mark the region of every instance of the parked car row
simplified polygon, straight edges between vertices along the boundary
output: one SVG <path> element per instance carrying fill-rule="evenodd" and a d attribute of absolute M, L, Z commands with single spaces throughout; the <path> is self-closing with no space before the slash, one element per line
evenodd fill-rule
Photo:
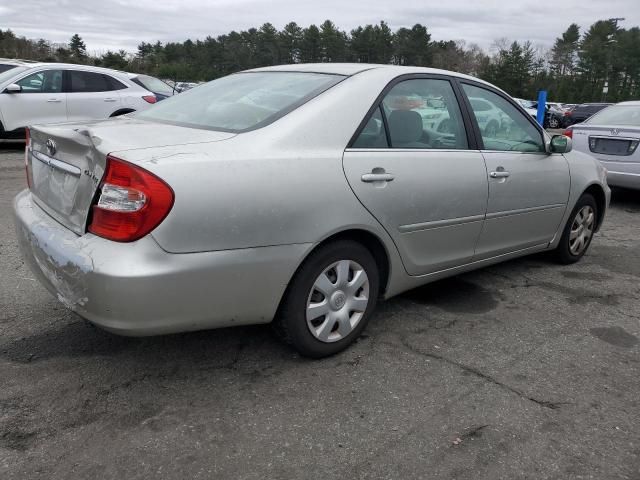
<path fill-rule="evenodd" d="M 173 95 L 173 89 L 157 78 L 97 67 L 72 64 L 32 62 L 9 60 L 2 60 L 0 64 L 0 138 L 24 137 L 23 127 L 36 123 L 55 123 L 69 121 L 84 121 L 108 118 L 145 109 L 158 101 Z"/>

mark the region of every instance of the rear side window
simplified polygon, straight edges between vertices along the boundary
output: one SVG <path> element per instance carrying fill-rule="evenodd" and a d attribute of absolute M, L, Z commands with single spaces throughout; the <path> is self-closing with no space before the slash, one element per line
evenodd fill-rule
<path fill-rule="evenodd" d="M 103 75 L 106 80 L 107 84 L 110 86 L 110 90 L 120 90 L 128 88 L 127 86 L 118 80 L 108 75 Z"/>
<path fill-rule="evenodd" d="M 353 148 L 386 148 L 389 146 L 381 112 L 381 107 L 378 107 L 369 120 L 352 145 Z"/>
<path fill-rule="evenodd" d="M 232 75 L 218 79 L 162 101 L 150 109 L 135 114 L 138 118 L 190 127 L 235 132 L 242 132 L 265 126 L 301 105 L 342 80 L 344 76 L 314 73 L 290 72 L 247 72 Z"/>
<path fill-rule="evenodd" d="M 69 71 L 70 79 L 70 93 L 91 92 L 104 92 L 113 90 L 112 83 L 107 76 L 102 74 L 93 72 L 75 71 Z"/>
<path fill-rule="evenodd" d="M 459 106 L 450 82 L 442 79 L 409 79 L 401 82 L 392 87 L 382 101 L 381 110 L 376 111 L 352 144 L 353 148 L 382 148 L 386 147 L 408 149 L 467 149 L 466 133 Z M 391 145 L 387 145 L 387 140 L 383 115 L 385 119 Z"/>

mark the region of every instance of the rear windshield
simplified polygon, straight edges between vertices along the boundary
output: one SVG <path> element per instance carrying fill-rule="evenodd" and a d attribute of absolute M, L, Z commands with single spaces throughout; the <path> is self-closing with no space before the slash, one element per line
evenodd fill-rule
<path fill-rule="evenodd" d="M 584 123 L 617 126 L 617 125 L 626 126 L 640 126 L 640 106 L 628 105 L 613 105 L 602 110 L 584 122 Z"/>
<path fill-rule="evenodd" d="M 262 127 L 274 121 L 342 80 L 344 76 L 301 72 L 245 72 L 223 77 L 162 101 L 151 108 L 136 114 L 138 118 L 184 126 L 232 132 L 236 133 Z"/>
<path fill-rule="evenodd" d="M 139 75 L 132 80 L 136 81 L 145 88 L 151 92 L 163 94 L 169 96 L 173 95 L 173 88 L 161 80 L 157 78 L 145 75 Z"/>

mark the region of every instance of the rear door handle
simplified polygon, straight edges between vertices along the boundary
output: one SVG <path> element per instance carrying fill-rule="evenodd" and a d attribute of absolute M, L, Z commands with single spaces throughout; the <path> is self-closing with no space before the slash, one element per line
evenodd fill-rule
<path fill-rule="evenodd" d="M 493 178 L 506 178 L 510 176 L 510 172 L 506 171 L 494 171 L 490 172 L 490 177 Z"/>
<path fill-rule="evenodd" d="M 48 103 L 59 103 L 63 101 L 61 99 L 53 98 L 52 98 L 47 100 Z"/>
<path fill-rule="evenodd" d="M 105 97 L 104 102 L 116 102 L 116 99 L 114 98 L 106 98 Z"/>
<path fill-rule="evenodd" d="M 389 182 L 394 180 L 395 176 L 389 173 L 370 173 L 368 174 L 362 174 L 361 180 L 368 183 L 375 182 Z"/>

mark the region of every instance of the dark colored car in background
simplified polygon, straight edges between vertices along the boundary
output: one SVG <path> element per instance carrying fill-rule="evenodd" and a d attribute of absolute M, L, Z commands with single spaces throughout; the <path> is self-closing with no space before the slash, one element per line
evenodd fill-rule
<path fill-rule="evenodd" d="M 544 128 L 549 128 L 554 129 L 561 128 L 563 119 L 565 112 L 558 109 L 547 104 L 545 107 Z M 532 108 L 537 110 L 539 102 L 535 101 L 531 103 Z"/>
<path fill-rule="evenodd" d="M 562 127 L 567 127 L 574 124 L 583 122 L 585 120 L 606 107 L 612 105 L 611 103 L 583 103 L 564 113 L 562 120 Z"/>
<path fill-rule="evenodd" d="M 130 74 L 130 80 L 155 94 L 157 101 L 163 100 L 175 94 L 174 89 L 166 83 L 159 79 L 151 76 L 140 74 Z"/>

